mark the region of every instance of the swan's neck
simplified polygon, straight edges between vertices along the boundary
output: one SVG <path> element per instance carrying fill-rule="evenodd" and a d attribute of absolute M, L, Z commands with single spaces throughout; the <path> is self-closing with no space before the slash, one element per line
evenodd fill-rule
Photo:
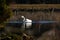
<path fill-rule="evenodd" d="M 22 20 L 25 21 L 25 18 Z"/>

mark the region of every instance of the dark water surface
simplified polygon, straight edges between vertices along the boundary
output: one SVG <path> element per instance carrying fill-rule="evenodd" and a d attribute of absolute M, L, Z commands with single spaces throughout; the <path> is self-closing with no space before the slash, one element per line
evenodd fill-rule
<path fill-rule="evenodd" d="M 51 30 L 53 27 L 52 26 L 54 23 L 58 23 L 56 21 L 33 21 L 32 23 L 34 24 L 32 26 L 34 28 L 26 30 L 26 33 L 30 35 L 32 35 L 36 37 L 38 36 L 38 37 L 43 34 L 44 32 Z M 0 31 L 1 34 L 2 32 L 10 32 L 15 34 L 16 33 L 16 34 L 20 34 L 20 30 L 23 22 L 22 21 L 10 21 L 10 22 L 7 22 L 7 24 L 4 30 Z M 41 26 L 37 26 L 41 24 Z M 51 25 L 52 24 L 52 25 Z M 40 27 L 40 28 L 39 28 Z"/>
<path fill-rule="evenodd" d="M 57 23 L 57 21 L 32 21 L 32 23 Z M 24 23 L 21 21 L 8 21 L 10 22 L 6 22 L 9 23 Z"/>

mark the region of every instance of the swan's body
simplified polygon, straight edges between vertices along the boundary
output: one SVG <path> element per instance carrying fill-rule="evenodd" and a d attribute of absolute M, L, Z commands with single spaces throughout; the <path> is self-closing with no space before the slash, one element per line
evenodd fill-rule
<path fill-rule="evenodd" d="M 25 23 L 26 21 L 26 28 L 30 28 L 30 27 L 32 24 L 32 20 L 28 19 L 26 19 Z"/>
<path fill-rule="evenodd" d="M 24 28 L 23 26 L 24 29 L 26 24 L 26 28 L 30 28 L 32 24 L 32 20 L 28 19 L 27 19 L 23 16 L 20 17 L 23 18 L 23 24 Z"/>

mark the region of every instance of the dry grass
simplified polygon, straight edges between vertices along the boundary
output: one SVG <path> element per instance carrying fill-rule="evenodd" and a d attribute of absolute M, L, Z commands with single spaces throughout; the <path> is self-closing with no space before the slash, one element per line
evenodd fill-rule
<path fill-rule="evenodd" d="M 51 20 L 56 21 L 60 21 L 60 13 L 56 12 L 50 13 L 51 12 L 44 13 L 46 12 L 20 12 L 20 14 L 19 12 L 17 16 L 13 16 L 15 17 L 11 19 L 19 19 L 21 15 L 23 15 L 27 18 L 34 20 Z M 18 8 L 23 9 L 33 9 L 31 8 L 36 9 L 41 9 L 54 8 L 60 8 L 60 4 L 10 4 L 10 8 L 15 9 L 17 8 L 20 9 Z"/>
<path fill-rule="evenodd" d="M 14 15 L 11 19 L 15 20 L 20 19 L 23 14 L 26 18 L 32 19 L 30 20 L 40 20 L 43 21 L 41 20 L 52 21 L 50 20 L 55 21 L 60 21 L 60 13 L 56 12 L 51 13 L 47 12 L 48 13 L 40 12 L 31 12 L 33 13 L 27 12 L 19 12 L 21 13 L 16 13 L 19 15 Z"/>
<path fill-rule="evenodd" d="M 44 8 L 44 9 L 51 8 L 60 8 L 60 4 L 10 4 L 10 8 L 15 8 L 13 9 L 18 8 L 25 9 L 23 8 L 29 9 L 33 9 L 31 8 L 35 9 L 39 9 Z"/>

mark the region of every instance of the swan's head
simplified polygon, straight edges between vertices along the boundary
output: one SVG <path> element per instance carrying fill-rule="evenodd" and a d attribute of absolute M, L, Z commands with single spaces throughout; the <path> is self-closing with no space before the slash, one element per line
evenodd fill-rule
<path fill-rule="evenodd" d="M 26 18 L 23 16 L 21 16 L 21 18 Z"/>

